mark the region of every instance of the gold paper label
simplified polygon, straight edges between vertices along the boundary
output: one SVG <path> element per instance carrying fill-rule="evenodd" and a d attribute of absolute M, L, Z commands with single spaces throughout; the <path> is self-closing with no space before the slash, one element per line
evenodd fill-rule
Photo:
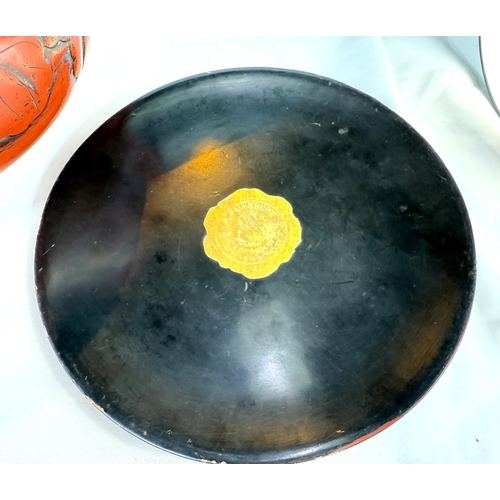
<path fill-rule="evenodd" d="M 211 258 L 218 262 L 221 267 L 230 269 L 251 279 L 265 278 L 275 271 L 283 263 L 289 261 L 301 240 L 301 228 L 300 223 L 293 213 L 291 204 L 282 197 L 268 195 L 258 189 L 239 189 L 210 209 L 205 217 L 204 224 L 207 234 L 203 242 L 205 252 Z"/>

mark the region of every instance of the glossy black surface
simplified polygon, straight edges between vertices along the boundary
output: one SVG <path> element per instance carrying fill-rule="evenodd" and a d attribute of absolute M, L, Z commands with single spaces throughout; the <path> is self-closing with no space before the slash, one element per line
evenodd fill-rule
<path fill-rule="evenodd" d="M 235 70 L 198 76 L 165 87 L 129 105 L 98 129 L 77 151 L 58 178 L 44 212 L 36 250 L 36 276 L 41 313 L 54 347 L 74 381 L 106 414 L 139 437 L 168 450 L 192 458 L 231 462 L 284 462 L 311 459 L 352 444 L 402 415 L 426 393 L 448 363 L 463 333 L 471 306 L 475 276 L 474 246 L 467 213 L 454 181 L 434 152 L 413 129 L 377 101 L 337 82 L 307 74 L 268 70 Z M 243 186 L 287 198 L 302 226 L 302 242 L 291 259 L 267 278 L 252 281 L 219 265 L 203 253 L 204 218 L 209 207 Z M 185 164 L 198 155 L 198 163 Z"/>

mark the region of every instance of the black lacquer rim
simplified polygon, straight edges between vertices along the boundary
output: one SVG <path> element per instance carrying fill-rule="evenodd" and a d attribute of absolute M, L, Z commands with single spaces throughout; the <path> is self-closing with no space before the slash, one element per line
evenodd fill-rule
<path fill-rule="evenodd" d="M 248 453 L 222 453 L 212 450 L 182 446 L 172 449 L 160 445 L 149 440 L 141 434 L 127 427 L 109 413 L 101 411 L 116 424 L 141 440 L 160 449 L 184 458 L 206 462 L 249 463 L 297 463 L 319 458 L 341 451 L 357 444 L 377 434 L 397 421 L 420 402 L 439 379 L 453 358 L 462 340 L 471 314 L 476 284 L 476 259 L 473 232 L 466 206 L 456 183 L 446 166 L 431 146 L 415 129 L 396 113 L 376 99 L 348 85 L 330 78 L 306 72 L 268 67 L 251 67 L 220 70 L 200 74 L 175 81 L 155 89 L 130 103 L 107 119 L 86 138 L 79 147 L 111 120 L 124 113 L 129 109 L 157 94 L 206 79 L 212 79 L 216 81 L 218 76 L 234 74 L 281 74 L 295 78 L 301 78 L 345 89 L 372 103 L 397 122 L 404 124 L 408 131 L 421 141 L 429 154 L 439 161 L 441 167 L 448 175 L 450 184 L 457 193 L 457 208 L 462 213 L 466 239 L 469 243 L 470 261 L 470 269 L 467 286 L 457 313 L 454 318 L 453 327 L 455 331 L 452 337 L 442 348 L 427 376 L 416 390 L 413 398 L 399 410 L 393 412 L 390 416 L 359 431 L 317 444 L 313 444 L 280 451 L 266 450 Z M 40 255 L 38 243 L 46 210 L 51 199 L 54 187 L 59 180 L 61 172 L 54 184 L 45 205 L 37 235 L 37 242 L 35 252 L 35 273 L 36 295 L 43 325 L 50 343 L 60 363 L 82 394 L 92 402 L 85 393 L 84 387 L 74 380 L 73 375 L 59 354 L 48 332 L 44 317 L 41 312 L 42 304 L 41 291 L 38 285 L 37 262 Z"/>
<path fill-rule="evenodd" d="M 490 87 L 485 68 L 483 54 L 482 41 L 482 37 L 479 37 L 479 52 L 482 72 L 485 83 L 489 96 L 491 102 L 497 114 L 500 116 L 500 111 L 498 107 Z"/>

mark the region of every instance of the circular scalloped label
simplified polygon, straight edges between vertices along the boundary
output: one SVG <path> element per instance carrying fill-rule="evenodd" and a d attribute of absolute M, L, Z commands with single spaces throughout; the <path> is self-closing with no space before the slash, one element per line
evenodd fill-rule
<path fill-rule="evenodd" d="M 268 195 L 258 189 L 245 189 L 237 190 L 209 210 L 204 220 L 204 224 L 207 234 L 203 242 L 205 252 L 209 257 L 218 262 L 221 267 L 230 269 L 251 279 L 264 278 L 276 271 L 281 264 L 290 260 L 296 248 L 301 243 L 301 226 L 299 220 L 294 216 L 292 207 L 288 201 L 281 197 Z"/>

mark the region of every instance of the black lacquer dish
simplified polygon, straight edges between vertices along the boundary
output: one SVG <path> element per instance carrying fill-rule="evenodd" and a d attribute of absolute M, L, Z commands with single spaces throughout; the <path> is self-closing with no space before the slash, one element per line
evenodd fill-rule
<path fill-rule="evenodd" d="M 271 69 L 240 69 L 200 75 L 165 86 L 130 104 L 95 131 L 74 154 L 56 181 L 43 214 L 36 249 L 36 284 L 42 318 L 59 359 L 85 395 L 110 418 L 142 439 L 171 452 L 194 459 L 221 462 L 296 462 L 319 457 L 355 444 L 393 423 L 421 399 L 445 369 L 462 337 L 471 308 L 475 282 L 474 242 L 464 202 L 448 170 L 423 138 L 403 120 L 374 99 L 336 81 L 304 73 Z M 205 218 L 212 207 L 241 189 L 254 189 L 289 202 L 301 228 L 301 240 L 290 259 L 263 278 L 249 278 L 224 266 L 206 254 L 203 242 L 206 235 Z M 263 233 L 263 224 L 249 216 L 239 220 L 238 238 L 245 242 Z"/>

